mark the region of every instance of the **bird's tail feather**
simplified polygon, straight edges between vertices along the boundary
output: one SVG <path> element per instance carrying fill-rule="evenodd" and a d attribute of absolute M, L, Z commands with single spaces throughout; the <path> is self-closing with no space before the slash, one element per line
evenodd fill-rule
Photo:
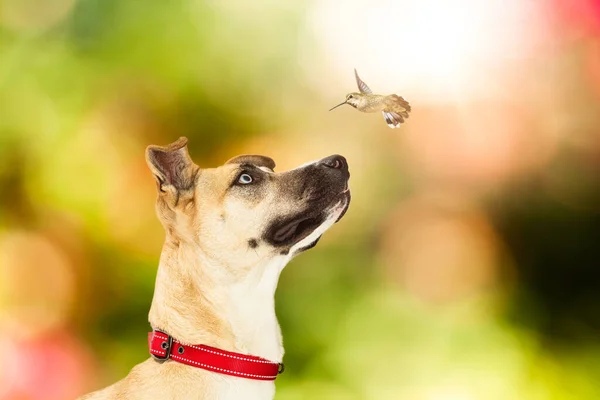
<path fill-rule="evenodd" d="M 390 111 L 382 111 L 383 116 L 386 122 L 390 128 L 399 128 L 402 123 L 404 122 L 404 118 L 403 115 Z M 406 117 L 408 117 L 408 113 L 406 113 Z"/>

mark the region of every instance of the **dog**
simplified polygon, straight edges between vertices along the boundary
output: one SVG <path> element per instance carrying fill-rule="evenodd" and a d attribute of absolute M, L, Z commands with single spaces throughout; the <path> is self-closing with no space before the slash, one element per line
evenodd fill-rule
<path fill-rule="evenodd" d="M 274 310 L 274 295 L 281 271 L 293 257 L 315 246 L 325 231 L 344 216 L 350 204 L 349 171 L 345 157 L 335 155 L 305 164 L 289 171 L 274 173 L 275 163 L 271 158 L 257 155 L 240 155 L 215 168 L 202 169 L 193 163 L 188 153 L 187 138 L 183 137 L 166 146 L 147 146 L 146 160 L 157 186 L 156 213 L 167 234 L 158 268 L 149 321 L 153 331 L 149 336 L 151 357 L 134 367 L 126 377 L 109 387 L 83 396 L 79 400 L 179 399 L 260 400 L 272 399 L 275 394 L 274 378 L 282 371 L 283 348 L 281 331 Z M 256 367 L 270 372 L 255 373 Z"/>

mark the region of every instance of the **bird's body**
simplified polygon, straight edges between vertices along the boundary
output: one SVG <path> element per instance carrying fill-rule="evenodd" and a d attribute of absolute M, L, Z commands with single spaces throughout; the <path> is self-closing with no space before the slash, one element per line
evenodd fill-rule
<path fill-rule="evenodd" d="M 353 98 L 359 99 L 355 104 L 350 104 L 358 110 L 367 113 L 382 111 L 388 97 L 384 95 L 369 94 L 353 93 Z"/>
<path fill-rule="evenodd" d="M 387 124 L 392 128 L 399 128 L 401 123 L 408 117 L 411 110 L 410 104 L 400 96 L 395 94 L 387 95 L 381 95 L 373 94 L 371 90 L 359 77 L 355 69 L 355 76 L 360 92 L 354 92 L 347 95 L 344 102 L 332 108 L 331 110 L 343 104 L 348 104 L 362 112 L 369 113 L 381 111 Z"/>

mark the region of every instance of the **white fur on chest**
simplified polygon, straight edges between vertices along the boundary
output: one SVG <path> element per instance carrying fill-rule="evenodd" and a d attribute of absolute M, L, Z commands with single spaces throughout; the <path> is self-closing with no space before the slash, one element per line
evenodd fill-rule
<path fill-rule="evenodd" d="M 281 362 L 284 354 L 280 327 L 275 312 L 274 296 L 280 273 L 289 260 L 289 256 L 278 256 L 255 269 L 256 273 L 251 275 L 244 281 L 234 285 L 228 290 L 230 307 L 226 308 L 226 319 L 230 324 L 235 338 L 236 346 L 241 352 L 262 357 L 274 362 Z"/>
<path fill-rule="evenodd" d="M 251 380 L 234 377 L 226 377 L 216 386 L 219 394 L 214 400 L 238 400 L 242 399 L 247 400 L 260 400 L 273 399 L 275 395 L 275 383 L 271 382 Z"/>

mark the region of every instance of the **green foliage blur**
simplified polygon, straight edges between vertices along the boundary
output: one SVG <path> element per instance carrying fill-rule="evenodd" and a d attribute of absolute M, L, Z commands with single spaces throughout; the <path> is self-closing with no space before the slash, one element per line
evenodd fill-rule
<path fill-rule="evenodd" d="M 562 34 L 546 39 L 557 46 L 540 46 L 503 76 L 507 94 L 497 95 L 491 82 L 485 99 L 465 97 L 459 106 L 451 96 L 427 100 L 418 89 L 427 82 L 412 80 L 402 94 L 413 104 L 413 113 L 402 129 L 390 131 L 379 114 L 361 114 L 351 109 L 325 111 L 355 89 L 351 65 L 336 69 L 341 52 L 327 51 L 322 32 L 334 32 L 333 22 L 344 15 L 344 8 L 401 7 L 383 2 L 373 3 L 181 0 L 1 0 L 0 5 L 0 351 L 5 357 L 0 372 L 0 400 L 61 400 L 103 387 L 125 376 L 134 365 L 147 358 L 147 319 L 164 232 L 154 214 L 155 186 L 144 160 L 144 147 L 188 137 L 191 157 L 202 167 L 215 166 L 240 153 L 257 153 L 274 157 L 280 171 L 335 152 L 346 156 L 350 164 L 353 201 L 345 218 L 327 233 L 317 247 L 294 259 L 282 274 L 276 297 L 277 313 L 284 336 L 286 372 L 277 381 L 277 399 L 560 400 L 600 398 L 600 262 L 599 141 L 600 69 L 600 11 L 588 2 L 585 15 L 574 11 L 562 20 L 553 3 L 540 1 Z M 358 50 L 351 56 L 367 70 L 361 77 L 374 89 L 383 90 L 385 66 L 372 65 Z"/>

